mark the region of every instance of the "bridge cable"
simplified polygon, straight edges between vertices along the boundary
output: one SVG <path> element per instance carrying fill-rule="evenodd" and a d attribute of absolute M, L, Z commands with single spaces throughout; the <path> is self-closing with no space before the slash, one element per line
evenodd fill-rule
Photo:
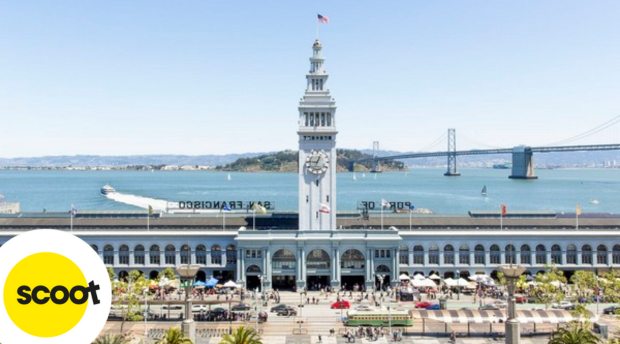
<path fill-rule="evenodd" d="M 429 151 L 441 143 L 444 142 L 447 136 L 447 132 L 444 132 L 442 135 L 430 144 L 418 151 L 421 152 L 427 152 Z"/>
<path fill-rule="evenodd" d="M 619 115 L 604 123 L 598 126 L 580 134 L 560 141 L 554 142 L 544 146 L 553 146 L 562 145 L 570 142 L 588 137 L 613 126 L 616 124 L 620 123 L 620 115 Z"/>
<path fill-rule="evenodd" d="M 472 139 L 465 135 L 461 134 L 459 134 L 459 138 L 463 138 L 467 141 L 479 146 L 492 149 L 500 149 L 505 147 L 503 147 L 495 146 L 482 143 L 478 141 Z"/>

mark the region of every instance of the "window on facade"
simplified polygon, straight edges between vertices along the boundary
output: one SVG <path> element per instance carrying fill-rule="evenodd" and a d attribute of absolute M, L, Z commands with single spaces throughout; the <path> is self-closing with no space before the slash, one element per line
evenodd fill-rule
<path fill-rule="evenodd" d="M 510 244 L 505 247 L 505 263 L 508 264 L 516 264 L 516 250 L 514 246 L 515 245 Z"/>
<path fill-rule="evenodd" d="M 165 249 L 165 264 L 170 265 L 176 265 L 176 250 L 174 246 L 175 245 L 167 245 Z"/>
<path fill-rule="evenodd" d="M 547 264 L 546 253 L 546 249 L 544 245 L 537 245 L 536 250 L 536 264 Z"/>
<path fill-rule="evenodd" d="M 575 245 L 571 244 L 570 243 L 567 247 L 566 260 L 566 264 L 577 264 L 577 249 Z"/>
<path fill-rule="evenodd" d="M 114 250 L 112 246 L 110 245 L 106 245 L 104 248 L 104 264 L 109 265 L 114 265 Z"/>
<path fill-rule="evenodd" d="M 424 263 L 424 250 L 423 246 L 419 245 L 415 245 L 413 249 L 413 257 L 414 261 L 413 264 L 419 265 L 423 265 Z"/>
<path fill-rule="evenodd" d="M 438 265 L 439 263 L 439 248 L 438 246 L 433 244 L 429 248 L 429 264 Z"/>
<path fill-rule="evenodd" d="M 586 245 L 582 246 L 582 264 L 592 264 L 592 249 L 590 245 Z"/>
<path fill-rule="evenodd" d="M 399 248 L 399 264 L 404 265 L 408 265 L 409 263 L 409 259 L 408 261 L 409 255 L 409 249 L 407 245 L 400 245 Z"/>
<path fill-rule="evenodd" d="M 98 246 L 96 245 L 90 245 L 93 250 L 98 253 L 99 251 Z M 0 247 L 2 246 L 1 244 Z"/>
<path fill-rule="evenodd" d="M 285 249 L 280 249 L 274 253 L 272 260 L 272 269 L 296 269 L 296 258 L 294 254 L 291 250 Z"/>
<path fill-rule="evenodd" d="M 531 265 L 531 250 L 529 245 L 522 245 L 521 248 L 521 264 L 526 264 Z"/>
<path fill-rule="evenodd" d="M 304 112 L 305 124 L 305 126 L 308 126 L 309 124 L 309 119 L 308 112 Z"/>
<path fill-rule="evenodd" d="M 551 255 L 552 263 L 558 264 L 561 265 L 563 264 L 562 257 L 562 251 L 560 246 L 556 244 L 552 246 L 551 251 Z"/>
<path fill-rule="evenodd" d="M 325 251 L 321 249 L 314 249 L 308 253 L 306 260 L 306 264 L 308 268 L 315 269 L 329 269 L 331 265 L 330 255 Z"/>
<path fill-rule="evenodd" d="M 198 245 L 196 248 L 196 263 L 199 264 L 206 265 L 206 246 L 202 245 Z"/>
<path fill-rule="evenodd" d="M 452 245 L 446 245 L 444 248 L 444 264 L 454 264 L 455 262 L 454 249 Z"/>
<path fill-rule="evenodd" d="M 597 248 L 597 264 L 603 264 L 607 265 L 607 249 L 605 245 L 599 245 Z"/>
<path fill-rule="evenodd" d="M 183 245 L 181 248 L 180 256 L 181 260 L 181 264 L 190 264 L 191 256 L 191 247 L 190 249 L 189 245 Z"/>
<path fill-rule="evenodd" d="M 485 259 L 485 249 L 483 245 L 476 245 L 474 249 L 475 249 L 474 256 L 475 264 L 479 264 L 483 265 L 486 264 Z"/>
<path fill-rule="evenodd" d="M 235 245 L 228 245 L 226 249 L 227 264 L 236 264 L 237 262 L 237 250 Z"/>
<path fill-rule="evenodd" d="M 134 249 L 134 263 L 138 265 L 144 265 L 145 263 L 145 250 L 144 246 L 140 245 L 137 245 Z"/>
<path fill-rule="evenodd" d="M 213 245 L 211 248 L 211 264 L 221 265 L 222 261 L 221 251 L 221 247 L 218 245 Z"/>
<path fill-rule="evenodd" d="M 327 115 L 327 126 L 331 126 L 332 125 L 331 122 L 332 118 L 331 120 L 331 113 L 328 112 Z"/>
<path fill-rule="evenodd" d="M 469 246 L 465 244 L 464 244 L 460 246 L 459 251 L 459 263 L 469 265 L 470 263 L 470 253 Z"/>
<path fill-rule="evenodd" d="M 119 249 L 119 264 L 124 265 L 129 265 L 129 247 L 126 245 L 121 245 Z"/>
<path fill-rule="evenodd" d="M 614 245 L 612 249 L 612 258 L 613 264 L 620 264 L 620 245 L 616 244 L 618 245 Z"/>
<path fill-rule="evenodd" d="M 500 249 L 498 245 L 492 245 L 490 248 L 490 263 L 493 264 L 500 264 L 501 260 L 501 254 Z"/>
<path fill-rule="evenodd" d="M 310 114 L 310 121 L 309 126 L 314 126 L 315 121 L 314 118 L 314 114 L 312 111 Z"/>
<path fill-rule="evenodd" d="M 150 264 L 153 265 L 160 265 L 160 249 L 158 245 L 152 245 L 150 248 L 149 256 L 150 258 Z"/>
<path fill-rule="evenodd" d="M 326 125 L 326 121 L 325 114 L 323 111 L 321 114 L 321 126 L 325 126 Z"/>
<path fill-rule="evenodd" d="M 363 269 L 365 266 L 365 258 L 363 254 L 359 250 L 355 249 L 349 249 L 342 254 L 341 259 L 341 268 L 350 269 Z"/>

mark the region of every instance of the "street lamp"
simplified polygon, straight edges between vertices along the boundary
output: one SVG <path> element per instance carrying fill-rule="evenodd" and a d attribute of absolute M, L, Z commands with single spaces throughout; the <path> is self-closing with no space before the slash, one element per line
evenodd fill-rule
<path fill-rule="evenodd" d="M 460 271 L 458 270 L 456 270 L 455 277 L 457 281 L 457 300 L 460 300 Z"/>
<path fill-rule="evenodd" d="M 185 315 L 182 324 L 182 331 L 185 337 L 187 337 L 193 342 L 195 342 L 195 333 L 196 325 L 193 319 L 191 310 L 192 306 L 191 287 L 191 283 L 196 275 L 201 266 L 197 264 L 184 264 L 176 266 L 176 272 L 180 275 L 182 282 L 184 278 L 186 282 Z"/>
<path fill-rule="evenodd" d="M 386 275 L 377 275 L 375 276 L 379 279 L 380 285 L 380 290 L 382 293 L 383 289 L 382 287 L 385 276 Z"/>
<path fill-rule="evenodd" d="M 499 265 L 500 269 L 507 281 L 508 285 L 509 302 L 508 305 L 508 318 L 505 323 L 505 344 L 518 344 L 520 339 L 519 327 L 519 323 L 516 318 L 515 289 L 517 280 L 525 270 L 525 267 L 518 265 L 508 264 L 510 265 Z"/>

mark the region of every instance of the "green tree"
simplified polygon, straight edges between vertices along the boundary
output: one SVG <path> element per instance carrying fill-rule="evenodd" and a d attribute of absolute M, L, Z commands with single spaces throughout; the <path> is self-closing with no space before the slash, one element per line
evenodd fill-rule
<path fill-rule="evenodd" d="M 597 344 L 602 343 L 602 340 L 591 331 L 583 326 L 579 324 L 574 324 L 566 328 L 561 328 L 557 331 L 552 333 L 549 344 Z"/>
<path fill-rule="evenodd" d="M 129 344 L 129 342 L 124 336 L 116 334 L 106 334 L 103 336 L 101 336 L 96 339 L 91 343 L 94 344 Z"/>
<path fill-rule="evenodd" d="M 110 282 L 113 282 L 115 277 L 115 274 L 113 268 L 109 267 L 108 269 L 107 267 L 107 271 L 109 276 Z"/>
<path fill-rule="evenodd" d="M 145 287 L 147 288 L 145 279 L 143 274 L 136 270 L 131 270 L 128 275 L 127 281 L 118 281 L 113 283 L 112 287 L 113 295 L 116 296 L 116 303 L 117 307 L 121 312 L 121 318 L 122 320 L 120 330 L 122 335 L 124 327 L 126 321 L 139 321 L 143 320 L 143 316 L 140 312 L 140 296 L 144 294 Z"/>
<path fill-rule="evenodd" d="M 224 334 L 219 344 L 262 344 L 260 336 L 253 328 L 241 326 L 233 331 L 232 335 Z"/>
<path fill-rule="evenodd" d="M 160 278 L 165 277 L 170 280 L 174 280 L 176 277 L 173 269 L 169 267 L 160 272 L 157 278 L 162 279 Z"/>
<path fill-rule="evenodd" d="M 157 341 L 156 344 L 193 344 L 193 342 L 188 338 L 184 336 L 180 329 L 176 328 L 170 328 L 166 333 L 163 338 Z"/>
<path fill-rule="evenodd" d="M 565 295 L 560 286 L 567 283 L 566 278 L 561 270 L 558 269 L 554 263 L 550 267 L 546 265 L 547 271 L 541 274 L 537 274 L 535 277 L 536 287 L 535 285 L 534 293 L 542 303 L 544 303 L 547 309 L 553 303 L 559 303 L 565 299 Z"/>

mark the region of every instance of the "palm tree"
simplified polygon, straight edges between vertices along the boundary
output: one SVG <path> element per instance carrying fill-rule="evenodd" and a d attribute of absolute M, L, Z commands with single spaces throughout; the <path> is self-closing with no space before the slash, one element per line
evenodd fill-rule
<path fill-rule="evenodd" d="M 248 328 L 241 326 L 233 331 L 232 335 L 227 334 L 223 335 L 222 339 L 218 344 L 263 344 L 260 337 L 256 331 L 252 328 Z"/>
<path fill-rule="evenodd" d="M 156 344 L 194 344 L 190 339 L 184 336 L 180 329 L 176 328 L 170 328 L 166 333 L 163 338 L 156 342 Z"/>
<path fill-rule="evenodd" d="M 580 325 L 575 325 L 568 328 L 560 328 L 557 332 L 553 332 L 550 339 L 549 344 L 598 344 L 602 343 L 601 339 L 598 337 L 588 329 Z"/>
<path fill-rule="evenodd" d="M 103 336 L 101 336 L 96 339 L 91 343 L 94 344 L 128 344 L 129 342 L 122 335 L 114 334 L 106 334 Z"/>

